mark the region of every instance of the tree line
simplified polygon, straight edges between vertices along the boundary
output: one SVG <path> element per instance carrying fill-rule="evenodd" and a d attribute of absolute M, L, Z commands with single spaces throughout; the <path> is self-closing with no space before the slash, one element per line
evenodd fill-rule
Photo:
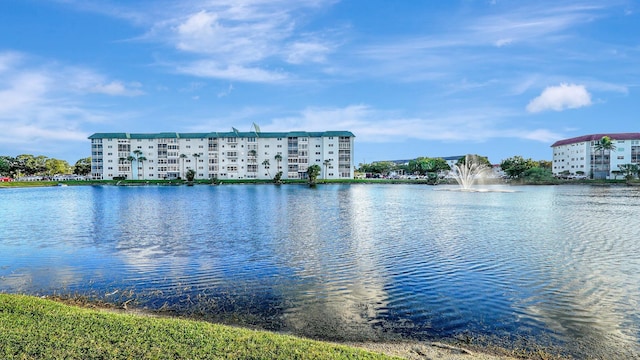
<path fill-rule="evenodd" d="M 369 164 L 360 164 L 356 171 L 363 173 L 376 174 L 382 176 L 387 176 L 395 172 L 402 172 L 406 174 L 425 176 L 429 179 L 433 179 L 437 178 L 438 174 L 451 170 L 449 164 L 442 158 L 419 157 L 404 164 L 399 164 L 389 161 L 376 162 Z M 536 161 L 529 158 L 526 159 L 521 156 L 515 156 L 504 160 L 500 163 L 500 167 L 504 172 L 507 177 L 515 179 L 526 179 L 534 181 L 541 181 L 553 179 L 552 168 L 552 162 L 545 160 Z M 471 155 L 470 157 L 475 158 L 480 164 L 493 167 L 487 156 Z M 464 166 L 466 157 L 461 157 L 456 164 L 458 166 Z"/>
<path fill-rule="evenodd" d="M 91 157 L 79 159 L 72 167 L 67 161 L 40 155 L 22 154 L 15 157 L 3 155 L 0 155 L 0 175 L 14 178 L 18 178 L 30 176 L 52 177 L 58 175 L 74 174 L 78 175 L 85 176 L 91 173 Z"/>

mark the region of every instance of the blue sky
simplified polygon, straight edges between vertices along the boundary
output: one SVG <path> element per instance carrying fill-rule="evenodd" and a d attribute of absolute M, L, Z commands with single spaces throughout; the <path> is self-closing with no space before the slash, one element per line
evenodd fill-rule
<path fill-rule="evenodd" d="M 494 163 L 515 155 L 551 160 L 551 144 L 559 139 L 595 133 L 640 131 L 638 115 L 640 111 L 640 3 L 634 0 L 585 1 L 569 0 L 539 1 L 466 0 L 456 1 L 319 0 L 184 0 L 180 1 L 42 0 L 4 0 L 0 4 L 0 155 L 34 154 L 74 161 L 90 155 L 89 135 L 96 132 L 192 132 L 231 131 L 231 126 L 247 132 L 255 121 L 263 131 L 300 131 L 351 130 L 356 136 L 355 164 L 379 160 L 459 155 L 471 152 L 486 156 Z"/>

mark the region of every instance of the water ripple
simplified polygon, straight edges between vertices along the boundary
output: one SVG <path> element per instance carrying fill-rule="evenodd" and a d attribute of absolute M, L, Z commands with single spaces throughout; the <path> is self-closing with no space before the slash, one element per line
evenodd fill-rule
<path fill-rule="evenodd" d="M 519 187 L 517 192 L 473 193 L 434 190 L 429 186 L 379 185 L 327 185 L 312 189 L 302 186 L 139 187 L 90 187 L 55 189 L 13 189 L 0 192 L 0 233 L 5 235 L 0 242 L 0 291 L 35 293 L 83 293 L 113 301 L 135 299 L 139 306 L 197 315 L 213 321 L 254 326 L 330 340 L 431 339 L 473 339 L 504 345 L 503 339 L 520 346 L 542 347 L 580 358 L 637 358 L 640 332 L 640 244 L 640 228 L 630 225 L 640 212 L 640 193 L 637 189 L 578 186 L 546 187 Z"/>

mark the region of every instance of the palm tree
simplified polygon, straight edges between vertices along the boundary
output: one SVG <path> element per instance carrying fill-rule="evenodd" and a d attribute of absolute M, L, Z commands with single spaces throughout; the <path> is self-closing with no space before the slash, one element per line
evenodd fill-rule
<path fill-rule="evenodd" d="M 147 159 L 143 154 L 141 157 L 140 155 L 137 159 L 139 166 L 142 170 L 142 177 L 143 181 L 145 179 L 144 174 L 144 161 L 148 160 Z"/>
<path fill-rule="evenodd" d="M 136 159 L 137 158 L 131 155 L 130 155 L 125 159 L 128 161 L 131 166 L 131 179 L 133 179 L 133 168 L 132 164 Z"/>
<path fill-rule="evenodd" d="M 181 177 L 184 177 L 184 162 L 185 160 L 188 156 L 185 154 L 180 154 L 179 157 L 181 160 L 182 169 L 181 173 Z"/>
<path fill-rule="evenodd" d="M 138 160 L 141 155 L 143 154 L 141 150 L 137 149 L 133 151 L 133 153 L 135 156 L 135 157 L 137 164 L 137 171 L 138 169 L 137 176 L 138 180 L 140 177 L 140 164 Z"/>
<path fill-rule="evenodd" d="M 275 161 L 276 159 L 277 165 L 277 171 L 280 171 L 280 163 L 282 160 L 282 155 L 280 154 L 276 154 L 274 157 Z"/>
<path fill-rule="evenodd" d="M 616 147 L 609 136 L 603 136 L 594 146 L 594 151 L 601 151 L 601 170 L 604 172 L 603 177 L 605 180 L 608 175 L 609 171 L 605 169 L 604 160 L 605 151 L 610 151 L 616 149 Z"/>
<path fill-rule="evenodd" d="M 327 176 L 327 169 L 330 164 L 331 164 L 330 160 L 326 159 L 327 160 L 324 160 L 323 164 L 325 169 L 324 174 L 324 179 L 326 182 Z"/>
<path fill-rule="evenodd" d="M 195 172 L 194 177 L 197 178 L 197 166 L 198 160 L 201 155 L 199 153 L 195 153 L 191 155 L 194 157 L 194 160 L 196 163 L 194 167 Z"/>
<path fill-rule="evenodd" d="M 268 159 L 265 159 L 262 163 L 263 167 L 264 166 L 268 173 L 268 177 L 270 178 L 270 173 L 269 169 L 270 163 Z"/>

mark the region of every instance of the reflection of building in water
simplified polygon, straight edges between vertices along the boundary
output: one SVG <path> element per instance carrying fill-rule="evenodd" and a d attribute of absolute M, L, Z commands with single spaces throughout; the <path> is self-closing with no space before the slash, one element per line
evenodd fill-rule
<path fill-rule="evenodd" d="M 618 211 L 620 215 L 628 211 L 628 198 L 608 196 L 601 199 L 602 203 L 597 205 L 598 195 L 603 189 L 592 189 L 590 195 L 576 201 L 584 201 L 588 197 L 591 204 L 587 207 L 574 206 L 571 212 L 550 209 L 538 212 L 539 228 L 554 229 L 538 233 L 540 239 L 553 239 L 552 231 L 564 228 L 567 234 L 559 243 L 554 240 L 540 240 L 546 250 L 544 259 L 537 250 L 528 255 L 535 278 L 536 291 L 528 298 L 523 299 L 525 313 L 534 319 L 544 323 L 545 328 L 559 335 L 565 347 L 583 354 L 589 354 L 589 358 L 637 358 L 640 351 L 640 343 L 638 338 L 637 295 L 637 280 L 628 275 L 638 273 L 638 261 L 629 261 L 626 255 L 638 252 L 636 242 L 628 240 L 627 234 L 614 230 L 627 227 L 628 216 L 612 216 L 597 222 L 592 215 L 595 207 L 604 213 Z M 550 206 L 565 206 L 556 205 L 549 201 Z"/>
<path fill-rule="evenodd" d="M 271 179 L 280 171 L 283 179 L 303 179 L 307 177 L 307 167 L 315 164 L 321 167 L 320 179 L 353 179 L 354 134 L 348 131 L 300 132 L 260 132 L 256 125 L 253 132 L 240 132 L 234 128 L 232 132 L 189 133 L 97 133 L 90 136 L 92 155 L 92 178 L 97 179 L 108 179 L 119 178 L 152 180 L 184 178 L 188 170 L 194 170 L 196 179 Z"/>
<path fill-rule="evenodd" d="M 283 230 L 282 240 L 277 246 L 282 247 L 274 252 L 292 269 L 297 269 L 295 275 L 298 279 L 287 292 L 294 292 L 291 297 L 295 303 L 285 311 L 284 320 L 289 330 L 299 335 L 317 338 L 343 340 L 347 339 L 356 340 L 375 339 L 380 337 L 375 327 L 379 311 L 388 306 L 388 297 L 385 289 L 386 281 L 383 268 L 376 257 L 377 250 L 373 249 L 374 227 L 367 223 L 369 210 L 362 209 L 369 207 L 370 198 L 355 199 L 358 191 L 346 191 L 318 192 L 311 195 L 325 198 L 322 203 L 327 203 L 327 196 L 336 197 L 328 201 L 341 204 L 330 211 L 313 205 L 315 199 L 306 197 L 297 202 L 289 203 L 287 213 L 276 215 L 288 218 L 289 223 Z"/>
<path fill-rule="evenodd" d="M 624 275 L 611 272 L 607 273 L 591 262 L 584 262 L 584 259 L 568 260 L 567 266 L 556 270 L 553 276 L 555 280 L 545 286 L 542 290 L 547 301 L 543 302 L 533 300 L 531 305 L 526 307 L 526 313 L 535 319 L 543 322 L 547 329 L 562 335 L 561 341 L 571 340 L 565 347 L 571 350 L 577 350 L 583 353 L 587 353 L 595 358 L 611 358 L 611 354 L 619 354 L 621 358 L 632 358 L 631 354 L 638 355 L 640 350 L 633 320 L 627 317 L 636 311 L 637 307 L 627 302 L 628 295 L 628 285 L 616 287 L 615 283 L 625 283 Z M 572 270 L 564 272 L 565 268 L 572 268 Z M 576 274 L 581 274 L 580 278 L 576 280 Z"/>

